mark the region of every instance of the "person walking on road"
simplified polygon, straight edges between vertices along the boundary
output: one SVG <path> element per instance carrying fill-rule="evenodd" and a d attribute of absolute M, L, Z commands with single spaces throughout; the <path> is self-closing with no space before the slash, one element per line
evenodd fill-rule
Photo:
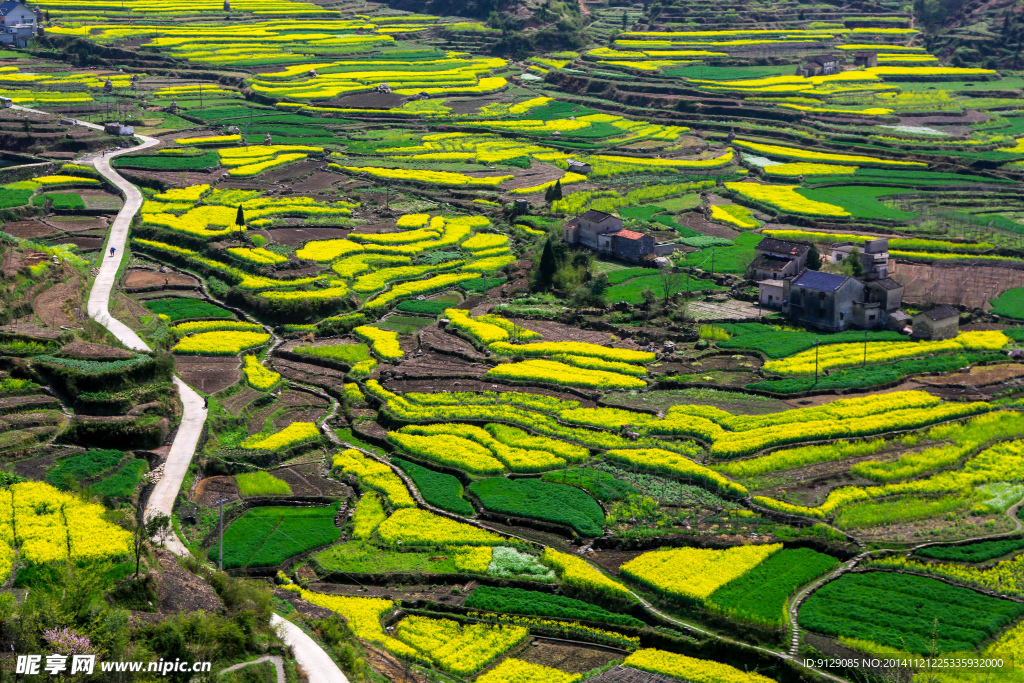
<path fill-rule="evenodd" d="M 115 247 L 110 247 L 110 256 L 113 258 L 116 250 Z"/>

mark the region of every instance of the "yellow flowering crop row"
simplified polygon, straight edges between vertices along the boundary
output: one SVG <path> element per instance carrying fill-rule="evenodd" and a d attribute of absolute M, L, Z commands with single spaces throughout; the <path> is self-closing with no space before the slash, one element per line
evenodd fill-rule
<path fill-rule="evenodd" d="M 800 162 L 796 163 L 777 164 L 764 167 L 764 172 L 769 175 L 792 177 L 806 175 L 853 175 L 859 167 L 853 166 L 848 166 Z"/>
<path fill-rule="evenodd" d="M 610 459 L 640 466 L 641 468 L 670 473 L 688 480 L 693 480 L 727 495 L 738 497 L 745 497 L 749 494 L 746 488 L 703 466 L 679 454 L 659 449 L 628 449 L 626 450 L 608 450 L 605 455 Z"/>
<path fill-rule="evenodd" d="M 344 297 L 349 291 L 347 285 L 341 281 L 328 281 L 330 286 L 311 290 L 279 291 L 268 291 L 260 292 L 257 296 L 270 300 L 284 301 L 293 300 L 316 300 L 335 299 Z"/>
<path fill-rule="evenodd" d="M 740 140 L 735 140 L 731 143 L 742 148 L 774 156 L 796 159 L 804 161 L 814 161 L 848 163 L 864 165 L 902 167 L 913 167 L 926 168 L 927 164 L 919 162 L 895 161 L 859 155 L 833 154 L 776 145 L 770 145 Z"/>
<path fill-rule="evenodd" d="M 184 188 L 175 188 L 153 195 L 154 199 L 171 202 L 198 202 L 210 189 L 210 185 L 205 184 L 191 186 Z M 171 150 L 161 150 L 167 152 Z"/>
<path fill-rule="evenodd" d="M 682 169 L 697 168 L 716 168 L 724 166 L 732 162 L 734 157 L 733 150 L 727 149 L 723 155 L 711 159 L 699 160 L 688 160 L 645 158 L 614 155 L 594 155 L 593 159 L 612 163 L 665 168 L 678 168 Z"/>
<path fill-rule="evenodd" d="M 492 559 L 492 548 L 488 546 L 463 546 L 451 548 L 454 554 L 454 558 L 457 570 L 461 572 L 486 574 Z"/>
<path fill-rule="evenodd" d="M 644 649 L 633 653 L 626 658 L 622 665 L 694 683 L 775 683 L 775 680 L 754 672 L 747 672 L 728 665 L 710 660 L 705 660 L 655 649 Z"/>
<path fill-rule="evenodd" d="M 511 335 L 514 335 L 517 339 L 525 341 L 542 338 L 541 334 L 535 331 L 527 329 L 495 314 L 486 314 L 477 318 L 478 321 L 491 325 L 497 326 L 503 329 Z"/>
<path fill-rule="evenodd" d="M 767 371 L 784 375 L 809 374 L 814 373 L 816 366 L 821 372 L 865 363 L 865 351 L 868 363 L 887 363 L 906 358 L 944 353 L 956 353 L 964 351 L 999 350 L 1011 343 L 1006 335 L 998 331 L 970 331 L 961 333 L 953 339 L 939 341 L 899 342 L 869 342 L 866 346 L 862 344 L 837 344 L 825 345 L 784 358 L 767 362 L 764 367 Z"/>
<path fill-rule="evenodd" d="M 445 310 L 444 315 L 449 319 L 449 326 L 463 332 L 483 344 L 489 344 L 500 341 L 507 341 L 510 333 L 502 327 L 486 322 L 474 319 L 470 315 L 468 311 L 453 308 Z"/>
<path fill-rule="evenodd" d="M 422 655 L 444 671 L 461 676 L 473 674 L 499 655 L 515 646 L 527 637 L 528 629 L 520 626 L 479 624 L 461 625 L 454 621 L 417 616 L 408 616 L 397 624 L 394 637 L 415 648 Z"/>
<path fill-rule="evenodd" d="M 536 357 L 541 356 L 552 356 L 558 354 L 566 354 L 599 358 L 604 360 L 643 364 L 653 362 L 656 357 L 655 353 L 628 349 L 606 347 L 601 345 L 582 342 L 541 342 L 526 345 L 498 344 L 491 344 L 491 350 L 499 355 Z"/>
<path fill-rule="evenodd" d="M 264 248 L 244 248 L 236 247 L 226 249 L 226 252 L 238 258 L 251 263 L 266 265 L 287 262 L 288 258 L 282 255 L 274 253 Z"/>
<path fill-rule="evenodd" d="M 319 262 L 328 262 L 344 255 L 363 251 L 363 246 L 345 239 L 331 239 L 329 240 L 316 240 L 307 242 L 295 252 L 296 257 L 300 259 L 311 260 Z"/>
<path fill-rule="evenodd" d="M 639 377 L 646 377 L 649 373 L 645 367 L 617 361 L 608 361 L 597 358 L 567 354 L 555 354 L 551 359 L 576 367 L 617 373 Z"/>
<path fill-rule="evenodd" d="M 406 214 L 398 218 L 396 223 L 397 227 L 406 229 L 413 228 L 420 228 L 426 226 L 430 219 L 429 214 Z"/>
<path fill-rule="evenodd" d="M 322 594 L 306 590 L 295 584 L 284 587 L 297 593 L 304 599 L 311 603 L 338 613 L 345 617 L 352 632 L 357 637 L 383 647 L 394 654 L 416 660 L 422 659 L 414 649 L 398 640 L 386 635 L 381 624 L 381 618 L 395 607 L 392 601 L 379 598 L 350 597 Z"/>
<path fill-rule="evenodd" d="M 270 335 L 263 332 L 253 332 L 220 331 L 216 332 L 204 332 L 185 337 L 176 346 L 172 348 L 172 352 L 178 354 L 205 355 L 235 355 L 242 351 L 258 347 L 263 345 L 270 341 Z"/>
<path fill-rule="evenodd" d="M 614 597 L 632 599 L 630 592 L 625 586 L 609 578 L 593 567 L 584 560 L 578 557 L 557 551 L 550 547 L 546 547 L 542 556 L 542 562 L 556 570 L 562 582 L 573 587 L 589 591 L 593 591 Z"/>
<path fill-rule="evenodd" d="M 437 230 L 428 228 L 421 228 L 402 232 L 388 233 L 352 233 L 347 237 L 351 240 L 361 242 L 367 242 L 377 244 L 402 244 L 439 238 L 440 234 Z"/>
<path fill-rule="evenodd" d="M 239 177 L 245 177 L 255 175 L 263 171 L 307 158 L 307 154 L 297 153 L 281 154 L 271 159 L 261 161 L 232 168 L 228 171 L 229 175 Z"/>
<path fill-rule="evenodd" d="M 472 273 L 491 273 L 500 269 L 516 261 L 517 257 L 514 254 L 508 253 L 503 255 L 486 257 L 475 260 L 462 267 L 462 271 Z"/>
<path fill-rule="evenodd" d="M 563 186 L 588 180 L 587 176 L 571 172 L 566 172 L 561 178 L 556 181 L 550 181 L 533 186 L 513 189 L 510 194 L 531 194 L 544 191 L 548 188 L 554 186 L 557 181 Z"/>
<path fill-rule="evenodd" d="M 246 331 L 252 331 L 263 332 L 264 328 L 259 324 L 242 321 L 228 320 L 205 320 L 203 321 L 183 322 L 173 326 L 172 331 L 181 336 L 199 332 L 207 332 L 221 330 Z"/>
<path fill-rule="evenodd" d="M 451 273 L 438 275 L 428 279 L 408 282 L 397 285 L 364 304 L 366 309 L 380 309 L 400 298 L 432 293 L 439 290 L 446 289 L 466 280 L 475 279 L 476 275 L 469 273 Z"/>
<path fill-rule="evenodd" d="M 473 473 L 487 475 L 505 472 L 505 466 L 494 457 L 489 449 L 473 441 L 450 434 L 433 434 L 425 436 L 404 431 L 389 432 L 387 437 L 401 449 L 419 458 L 443 465 L 460 469 Z"/>
<path fill-rule="evenodd" d="M 554 668 L 528 662 L 510 657 L 504 660 L 496 667 L 477 678 L 477 683 L 574 683 L 582 678 L 582 674 L 570 674 Z"/>
<path fill-rule="evenodd" d="M 130 533 L 104 519 L 104 508 L 41 482 L 22 482 L 0 490 L 0 576 L 6 577 L 10 575 L 13 556 L 11 545 L 18 545 L 21 559 L 38 564 L 83 560 L 111 559 L 127 555 L 132 547 Z"/>
<path fill-rule="evenodd" d="M 348 449 L 335 455 L 331 466 L 345 473 L 356 476 L 361 486 L 375 490 L 383 494 L 387 499 L 390 505 L 395 508 L 415 507 L 416 504 L 401 478 L 387 466 L 372 459 L 355 449 Z"/>
<path fill-rule="evenodd" d="M 620 572 L 625 576 L 673 597 L 703 602 L 718 588 L 745 574 L 783 547 L 781 543 L 769 545 L 752 545 L 738 546 L 722 550 L 686 547 L 648 552 L 620 566 Z"/>
<path fill-rule="evenodd" d="M 369 539 L 380 523 L 387 518 L 380 499 L 376 492 L 370 491 L 363 494 L 356 506 L 352 517 L 353 527 L 352 534 L 353 538 L 361 540 Z"/>
<path fill-rule="evenodd" d="M 491 546 L 505 544 L 509 541 L 497 534 L 416 508 L 403 508 L 390 516 L 378 529 L 378 535 L 384 542 L 392 545 L 399 544 L 406 546 L 436 546 L 440 547 L 456 545 Z"/>
<path fill-rule="evenodd" d="M 228 135 L 204 137 L 183 138 L 175 139 L 175 143 L 184 146 L 192 146 L 212 144 L 238 143 L 242 140 L 241 135 L 236 134 L 232 135 Z"/>
<path fill-rule="evenodd" d="M 479 233 L 462 242 L 460 246 L 466 250 L 475 251 L 485 250 L 508 245 L 508 237 L 504 235 L 488 233 Z"/>
<path fill-rule="evenodd" d="M 618 373 L 575 367 L 559 362 L 540 359 L 534 359 L 515 363 L 505 363 L 490 369 L 485 376 L 510 381 L 550 383 L 565 386 L 576 386 L 597 389 L 638 389 L 646 387 L 647 383 L 639 378 Z"/>
<path fill-rule="evenodd" d="M 398 341 L 398 332 L 367 326 L 353 328 L 352 333 L 359 338 L 369 343 L 374 354 L 385 360 L 393 360 L 403 357 L 404 353 Z"/>
<path fill-rule="evenodd" d="M 280 381 L 281 375 L 264 367 L 254 355 L 246 355 L 243 359 L 243 372 L 248 384 L 254 388 L 265 391 L 271 389 Z"/>
<path fill-rule="evenodd" d="M 846 217 L 852 215 L 841 207 L 823 202 L 808 199 L 797 192 L 799 185 L 764 185 L 746 182 L 726 182 L 725 187 L 747 198 L 773 207 L 785 212 L 802 215 Z"/>
<path fill-rule="evenodd" d="M 34 178 L 30 181 L 48 188 L 67 185 L 99 185 L 100 181 L 94 178 L 87 178 L 78 176 L 66 175 L 48 175 Z"/>
<path fill-rule="evenodd" d="M 258 449 L 276 451 L 309 440 L 319 438 L 319 432 L 315 424 L 311 422 L 293 422 L 280 431 L 270 435 L 256 434 L 250 437 L 241 444 L 242 448 L 249 449 Z"/>
<path fill-rule="evenodd" d="M 343 278 L 352 278 L 371 269 L 371 266 L 385 265 L 389 266 L 398 265 L 408 265 L 412 263 L 412 259 L 408 256 L 389 254 L 356 253 L 358 254 L 334 262 L 331 266 L 333 271 Z"/>
<path fill-rule="evenodd" d="M 893 113 L 893 109 L 875 107 L 856 110 L 830 107 L 819 107 L 787 103 L 783 103 L 778 106 L 797 110 L 815 113 L 832 113 L 848 115 L 879 116 L 887 116 Z"/>
<path fill-rule="evenodd" d="M 143 221 L 145 225 L 167 228 L 172 230 L 202 237 L 218 237 L 245 230 L 245 226 L 235 226 L 236 209 L 223 206 L 201 206 L 191 209 L 180 217 L 170 213 L 143 213 Z M 218 226 L 213 229 L 209 226 Z"/>
<path fill-rule="evenodd" d="M 353 285 L 354 291 L 366 294 L 378 291 L 384 288 L 388 283 L 403 280 L 410 280 L 434 272 L 441 272 L 458 268 L 467 263 L 462 260 L 444 262 L 438 265 L 404 266 L 385 268 L 376 271 L 359 277 Z"/>
<path fill-rule="evenodd" d="M 731 224 L 742 229 L 752 229 L 760 226 L 760 222 L 754 218 L 749 209 L 740 205 L 711 205 L 711 219 Z"/>
<path fill-rule="evenodd" d="M 486 429 L 471 425 L 458 423 L 450 424 L 410 425 L 402 428 L 393 441 L 403 441 L 409 445 L 410 452 L 437 461 L 448 458 L 447 463 L 462 467 L 456 461 L 456 452 L 462 456 L 460 460 L 471 463 L 475 466 L 491 468 L 488 472 L 498 472 L 501 465 L 492 463 L 491 458 L 498 461 L 514 472 L 540 472 L 565 466 L 565 459 L 555 454 L 566 454 L 576 461 L 590 457 L 588 452 L 570 451 L 562 443 L 541 437 L 530 437 L 511 434 L 499 425 L 488 425 Z M 440 446 L 425 446 L 422 440 L 413 441 L 409 436 L 437 437 L 455 450 L 447 456 Z M 419 446 L 419 452 L 410 449 Z"/>
<path fill-rule="evenodd" d="M 495 187 L 503 182 L 513 179 L 513 175 L 478 177 L 474 177 L 459 173 L 440 171 L 432 171 L 413 169 L 394 169 L 378 167 L 360 167 L 342 166 L 331 163 L 329 167 L 341 170 L 345 170 L 355 173 L 367 173 L 372 176 L 396 180 L 418 182 L 430 184 L 453 186 L 470 186 Z"/>

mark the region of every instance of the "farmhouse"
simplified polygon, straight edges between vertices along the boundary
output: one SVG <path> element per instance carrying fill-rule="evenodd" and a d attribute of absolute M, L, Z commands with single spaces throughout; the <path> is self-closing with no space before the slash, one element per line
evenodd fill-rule
<path fill-rule="evenodd" d="M 768 237 L 763 239 L 755 248 L 755 258 L 749 265 L 747 271 L 747 278 L 761 280 L 778 280 L 794 277 L 804 269 L 810 246 L 804 243 L 781 240 Z"/>
<path fill-rule="evenodd" d="M 563 224 L 563 241 L 570 244 L 578 244 L 629 262 L 638 263 L 647 258 L 671 254 L 674 248 L 671 244 L 656 245 L 653 237 L 639 232 L 623 229 L 622 219 L 614 215 L 595 210 L 590 210 L 580 216 L 572 219 Z"/>
<path fill-rule="evenodd" d="M 932 341 L 950 339 L 958 335 L 959 311 L 951 305 L 943 305 L 927 311 L 916 314 L 913 318 L 912 326 L 913 330 L 912 335 L 914 339 L 928 340 Z"/>
<path fill-rule="evenodd" d="M 788 305 L 788 312 L 790 319 L 830 332 L 844 330 L 853 323 L 855 303 L 863 300 L 864 285 L 859 281 L 850 277 L 809 270 L 805 270 L 796 278 L 784 281 L 783 292 L 784 300 Z"/>
<path fill-rule="evenodd" d="M 837 73 L 842 70 L 842 63 L 839 57 L 832 55 L 820 55 L 812 58 L 802 65 L 798 66 L 796 74 L 805 77 L 829 75 Z"/>
<path fill-rule="evenodd" d="M 30 8 L 21 0 L 7 0 L 0 3 L 0 44 L 8 44 L 26 48 L 37 26 L 37 17 L 35 11 Z"/>
<path fill-rule="evenodd" d="M 566 162 L 568 167 L 568 171 L 585 175 L 590 173 L 592 167 L 588 164 L 574 159 L 568 159 Z"/>

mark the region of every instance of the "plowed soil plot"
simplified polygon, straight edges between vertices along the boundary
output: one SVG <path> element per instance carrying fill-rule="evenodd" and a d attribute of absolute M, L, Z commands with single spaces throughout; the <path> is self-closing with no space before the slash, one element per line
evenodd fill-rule
<path fill-rule="evenodd" d="M 45 223 L 59 230 L 66 232 L 78 232 L 90 230 L 105 230 L 108 226 L 108 220 L 105 216 L 95 217 L 67 216 L 51 216 L 45 219 Z"/>
<path fill-rule="evenodd" d="M 353 493 L 351 488 L 334 480 L 326 479 L 321 475 L 322 467 L 320 463 L 303 464 L 271 470 L 270 474 L 288 483 L 294 496 L 317 496 L 350 497 Z"/>
<path fill-rule="evenodd" d="M 193 496 L 193 502 L 203 507 L 214 507 L 215 502 L 226 498 L 228 502 L 237 500 L 240 498 L 236 482 L 232 476 L 207 477 L 200 481 Z"/>
<path fill-rule="evenodd" d="M 424 348 L 436 351 L 442 355 L 459 356 L 477 359 L 485 358 L 475 347 L 467 341 L 454 335 L 441 331 L 435 326 L 430 326 L 421 330 L 420 337 Z"/>
<path fill-rule="evenodd" d="M 45 325 L 56 328 L 65 325 L 71 325 L 74 321 L 64 311 L 66 302 L 71 302 L 74 306 L 77 302 L 79 286 L 79 279 L 75 276 L 70 281 L 54 285 L 37 296 L 32 303 L 33 311 Z"/>
<path fill-rule="evenodd" d="M 58 231 L 40 221 L 29 221 L 11 221 L 3 224 L 3 231 L 13 236 L 25 239 L 28 239 L 52 235 Z"/>
<path fill-rule="evenodd" d="M 105 239 L 98 237 L 65 237 L 50 240 L 54 244 L 73 244 L 81 251 L 98 251 L 104 247 Z"/>
<path fill-rule="evenodd" d="M 393 380 L 388 381 L 383 384 L 388 390 L 396 393 L 415 392 L 429 393 L 449 391 L 462 392 L 509 391 L 550 396 L 569 401 L 576 401 L 585 407 L 597 407 L 596 403 L 573 394 L 538 387 L 522 386 L 509 386 L 481 380 L 463 379 L 454 380 L 437 378 L 439 379 L 415 379 Z"/>
<path fill-rule="evenodd" d="M 147 270 L 132 270 L 124 277 L 124 287 L 128 289 L 144 288 L 149 287 L 162 286 L 166 284 L 173 285 L 191 285 L 198 286 L 198 281 L 192 277 L 178 272 L 163 273 Z"/>
<path fill-rule="evenodd" d="M 48 408 L 59 409 L 59 401 L 54 397 L 46 395 L 33 395 L 31 396 L 21 396 L 0 398 L 0 414 L 14 413 L 29 410 L 36 410 L 44 408 Z"/>
<path fill-rule="evenodd" d="M 77 340 L 68 344 L 61 349 L 61 353 L 75 357 L 96 360 L 113 360 L 130 358 L 133 354 L 126 350 L 102 344 L 98 344 Z"/>
<path fill-rule="evenodd" d="M 338 239 L 346 237 L 351 230 L 335 228 L 280 228 L 269 231 L 274 241 L 280 244 L 291 246 L 300 246 L 308 241 L 315 240 Z"/>
<path fill-rule="evenodd" d="M 536 645 L 530 644 L 517 658 L 532 663 L 559 669 L 569 673 L 583 673 L 603 666 L 612 660 L 622 658 L 626 653 L 619 654 L 606 649 L 584 647 L 537 638 L 533 641 Z"/>
<path fill-rule="evenodd" d="M 678 679 L 671 678 L 658 674 L 643 671 L 627 667 L 617 666 L 589 680 L 593 683 L 678 683 Z"/>
<path fill-rule="evenodd" d="M 303 392 L 289 390 L 282 393 L 277 401 L 260 409 L 256 414 L 251 417 L 248 423 L 250 434 L 262 431 L 266 425 L 266 421 L 276 413 L 283 411 L 281 415 L 274 418 L 274 428 L 282 429 L 293 422 L 315 422 L 327 412 L 330 404 L 325 399 Z"/>
<path fill-rule="evenodd" d="M 186 383 L 204 393 L 214 393 L 230 386 L 239 380 L 240 374 L 239 369 L 241 364 L 238 358 L 231 357 L 175 356 L 175 367 L 177 372 Z"/>
<path fill-rule="evenodd" d="M 963 305 L 972 308 L 976 307 L 991 308 L 989 301 L 1007 289 L 1024 286 L 1024 270 L 1019 270 L 979 265 L 946 266 L 902 263 L 890 260 L 891 277 L 904 284 L 904 302 L 928 301 L 935 305 L 942 304 Z"/>
<path fill-rule="evenodd" d="M 345 382 L 344 378 L 346 373 L 343 371 L 311 364 L 297 362 L 276 357 L 273 361 L 273 368 L 285 378 L 322 387 L 335 387 L 340 388 Z"/>
<path fill-rule="evenodd" d="M 87 209 L 94 210 L 105 210 L 118 211 L 123 206 L 123 202 L 119 196 L 110 193 L 102 190 L 86 189 L 77 192 L 82 198 L 86 205 Z"/>
<path fill-rule="evenodd" d="M 337 174 L 320 171 L 318 170 L 305 179 L 292 185 L 292 189 L 296 192 L 303 193 L 318 193 L 331 187 L 341 179 Z"/>
<path fill-rule="evenodd" d="M 991 384 L 1004 382 L 1012 378 L 1017 378 L 1024 374 L 1024 365 L 1014 363 L 994 366 L 983 366 L 973 367 L 968 373 L 956 373 L 949 375 L 937 377 L 920 377 L 916 380 L 921 383 L 938 386 L 945 385 L 956 385 L 980 387 Z"/>
<path fill-rule="evenodd" d="M 401 376 L 408 379 L 443 378 L 476 378 L 481 376 L 492 366 L 480 363 L 473 363 L 457 357 L 428 352 L 420 356 L 410 355 L 408 360 L 403 361 L 396 372 Z"/>
<path fill-rule="evenodd" d="M 705 221 L 700 213 L 687 213 L 675 217 L 675 221 L 679 224 L 706 235 L 728 239 L 733 239 L 739 235 L 739 231 L 717 224 Z"/>
<path fill-rule="evenodd" d="M 612 341 L 609 333 L 590 330 L 584 330 L 555 322 L 539 320 L 516 321 L 521 326 L 541 333 L 544 338 L 540 341 L 549 342 L 572 341 L 599 344 L 607 344 Z M 638 345 L 630 340 L 614 342 L 614 347 L 637 349 Z"/>
<path fill-rule="evenodd" d="M 399 106 L 405 102 L 406 98 L 400 95 L 393 93 L 361 93 L 332 99 L 325 106 L 339 107 L 344 108 L 356 108 L 379 109 L 384 110 Z"/>

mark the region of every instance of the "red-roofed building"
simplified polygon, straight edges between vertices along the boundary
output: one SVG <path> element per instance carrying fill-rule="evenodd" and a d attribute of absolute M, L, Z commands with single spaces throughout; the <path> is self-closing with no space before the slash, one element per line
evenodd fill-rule
<path fill-rule="evenodd" d="M 623 260 L 633 262 L 640 262 L 644 256 L 655 253 L 655 243 L 652 236 L 630 230 L 624 229 L 614 234 L 612 238 L 613 254 Z"/>

